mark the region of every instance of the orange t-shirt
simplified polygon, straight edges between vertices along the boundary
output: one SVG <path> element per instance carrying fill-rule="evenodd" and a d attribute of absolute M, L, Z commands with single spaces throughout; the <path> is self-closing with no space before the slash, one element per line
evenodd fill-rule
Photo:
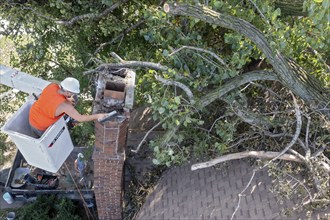
<path fill-rule="evenodd" d="M 50 84 L 43 90 L 39 98 L 32 106 L 30 110 L 29 119 L 30 124 L 35 128 L 39 130 L 44 131 L 45 130 L 59 119 L 64 113 L 56 117 L 55 114 L 57 107 L 61 104 L 66 100 L 65 96 L 58 94 L 58 90 L 60 89 L 59 85 L 55 84 Z"/>

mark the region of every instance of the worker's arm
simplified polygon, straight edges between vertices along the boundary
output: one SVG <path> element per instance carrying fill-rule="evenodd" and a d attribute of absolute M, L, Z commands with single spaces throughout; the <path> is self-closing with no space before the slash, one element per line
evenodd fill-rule
<path fill-rule="evenodd" d="M 60 114 L 65 113 L 75 120 L 81 122 L 85 122 L 100 119 L 102 119 L 107 114 L 102 114 L 84 115 L 80 114 L 72 105 L 71 103 L 67 102 L 62 102 L 64 103 L 60 104 L 55 113 L 55 116 L 62 115 Z"/>

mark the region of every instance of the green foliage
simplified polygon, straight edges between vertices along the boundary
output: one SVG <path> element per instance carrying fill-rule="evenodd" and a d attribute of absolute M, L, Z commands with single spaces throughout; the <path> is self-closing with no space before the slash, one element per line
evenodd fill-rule
<path fill-rule="evenodd" d="M 18 215 L 16 216 L 20 219 L 42 220 L 51 219 L 57 220 L 68 219 L 78 220 L 82 218 L 77 215 L 77 209 L 74 205 L 72 201 L 64 198 L 60 199 L 53 195 L 50 196 L 38 196 L 35 202 L 27 205 L 20 209 Z"/>
<path fill-rule="evenodd" d="M 202 109 L 190 103 L 186 94 L 181 88 L 174 86 L 165 86 L 155 79 L 154 75 L 184 84 L 189 88 L 197 101 L 245 72 L 252 60 L 264 59 L 264 55 L 253 43 L 240 34 L 214 25 L 210 25 L 192 17 L 167 15 L 156 0 L 127 1 L 105 16 L 97 17 L 107 9 L 120 1 L 110 0 L 95 1 L 83 0 L 72 1 L 51 0 L 47 1 L 29 1 L 15 5 L 12 1 L 5 1 L 0 8 L 0 17 L 10 22 L 4 33 L 10 41 L 11 51 L 6 50 L 6 57 L 2 56 L 4 38 L 0 38 L 0 61 L 47 80 L 60 80 L 70 75 L 80 80 L 82 88 L 82 98 L 77 108 L 80 113 L 90 113 L 92 104 L 89 100 L 93 99 L 93 77 L 85 76 L 81 72 L 97 67 L 101 63 L 113 63 L 118 62 L 109 55 L 112 50 L 125 60 L 146 61 L 157 63 L 167 66 L 168 70 L 163 72 L 141 68 L 136 69 L 135 105 L 149 105 L 153 111 L 153 119 L 162 123 L 158 128 L 165 130 L 165 135 L 150 142 L 149 147 L 153 149 L 154 157 L 153 162 L 161 167 L 180 164 L 193 158 L 205 160 L 223 155 L 228 153 L 253 149 L 279 151 L 290 142 L 291 138 L 286 135 L 294 133 L 296 121 L 293 112 L 294 107 L 287 100 L 290 96 L 285 89 L 276 83 L 255 82 L 237 89 Z M 296 61 L 310 74 L 321 80 L 323 86 L 330 86 L 330 76 L 327 62 L 329 57 L 329 1 L 311 0 L 304 1 L 304 10 L 308 12 L 308 16 L 295 17 L 285 14 L 277 7 L 274 0 L 228 1 L 208 0 L 179 0 L 188 4 L 202 5 L 225 15 L 231 15 L 252 23 L 266 38 L 273 52 L 279 51 L 287 57 Z M 37 219 L 75 219 L 74 208 L 65 201 L 55 201 L 55 198 L 41 198 L 37 206 L 31 206 L 24 213 L 27 219 L 37 216 Z M 300 172 L 305 173 L 305 167 L 293 166 L 288 163 L 284 166 L 277 164 L 270 168 L 271 174 L 280 184 L 273 189 L 287 198 L 295 194 L 305 196 L 307 192 L 302 185 L 292 189 L 290 184 L 294 179 L 287 178 Z M 311 121 L 308 135 L 306 129 L 306 118 L 304 119 L 300 139 L 308 142 L 316 151 L 329 144 L 329 123 L 314 111 Z M 278 125 L 268 131 L 251 125 L 242 119 L 242 111 L 240 116 L 231 105 L 236 102 L 250 112 L 271 118 Z M 93 146 L 94 134 L 93 124 L 83 123 L 72 130 L 73 141 L 76 145 Z M 318 178 L 323 189 L 328 190 L 329 179 L 312 160 L 315 169 L 314 176 Z M 5 105 L 1 104 L 1 114 L 15 111 L 15 104 L 8 100 L 4 100 Z M 185 48 L 181 46 L 193 46 L 213 52 L 217 57 L 205 52 Z M 311 111 L 302 103 L 298 103 L 305 116 Z M 269 132 L 285 135 L 278 138 L 264 135 Z M 0 149 L 5 150 L 4 142 L 5 136 L 0 136 Z M 302 150 L 295 145 L 293 149 L 300 153 Z M 74 23 L 65 25 L 74 18 L 78 19 Z M 92 147 L 84 155 L 92 154 Z M 329 149 L 324 154 L 329 157 Z M 312 187 L 310 179 L 307 187 Z M 11 56 L 10 64 L 7 56 Z M 12 51 L 15 44 L 16 52 Z M 225 65 L 218 58 L 222 59 Z"/>
<path fill-rule="evenodd" d="M 155 73 L 167 80 L 177 81 L 187 86 L 197 100 L 242 73 L 251 61 L 264 58 L 261 52 L 255 45 L 240 34 L 207 24 L 198 19 L 181 16 L 169 16 L 159 6 L 159 1 L 130 1 L 121 5 L 106 16 L 98 17 L 107 8 L 118 1 L 109 0 L 95 1 L 81 0 L 72 2 L 68 1 L 52 0 L 46 2 L 30 1 L 23 4 L 13 4 L 6 2 L 0 9 L 0 16 L 9 21 L 8 36 L 15 44 L 18 55 L 11 60 L 11 65 L 29 73 L 48 80 L 53 79 L 60 80 L 67 76 L 74 76 L 80 80 L 83 92 L 82 97 L 92 97 L 90 78 L 81 74 L 84 70 L 98 66 L 100 62 L 111 63 L 116 62 L 109 54 L 113 51 L 126 60 L 148 61 L 168 66 L 169 70 L 165 72 L 137 68 L 137 77 L 135 95 L 136 105 L 150 105 L 154 113 L 153 118 L 162 122 L 162 128 L 167 131 L 177 131 L 168 143 L 163 143 L 161 139 L 150 144 L 155 153 L 155 163 L 169 165 L 179 163 L 188 159 L 190 155 L 206 157 L 220 155 L 229 151 L 228 147 L 237 135 L 239 120 L 232 117 L 223 117 L 209 130 L 213 123 L 219 116 L 227 114 L 227 104 L 218 101 L 208 109 L 199 110 L 189 103 L 185 92 L 175 86 L 164 86 L 154 78 Z M 312 74 L 322 80 L 324 86 L 330 86 L 330 77 L 325 60 L 329 55 L 329 27 L 327 17 L 329 6 L 328 1 L 317 2 L 308 0 L 304 5 L 309 17 L 292 17 L 283 15 L 280 8 L 276 8 L 273 0 L 257 1 L 222 1 L 213 0 L 209 1 L 178 1 L 196 5 L 202 4 L 218 12 L 238 17 L 252 23 L 265 35 L 272 48 L 295 60 Z M 92 146 L 93 136 L 93 128 L 87 122 L 73 129 L 72 134 L 74 141 L 77 145 Z M 226 98 L 229 102 L 238 101 L 244 104 L 260 95 L 259 90 L 253 96 L 235 93 Z M 183 46 L 192 46 L 215 52 L 227 65 L 222 65 L 215 57 L 203 52 L 189 49 L 178 50 Z M 82 113 L 90 113 L 92 103 L 82 101 L 77 108 Z M 73 25 L 64 25 L 65 22 L 84 14 L 86 19 L 78 19 Z M 132 27 L 141 20 L 142 24 Z"/>
<path fill-rule="evenodd" d="M 23 102 L 26 96 L 26 95 L 11 91 L 11 90 L 2 85 L 0 85 L 0 93 L 2 96 L 0 100 L 1 103 L 0 108 L 0 127 L 4 126 L 5 123 L 9 118 L 18 108 Z M 9 146 L 11 146 L 7 138 L 9 136 L 6 134 L 1 132 L 0 135 L 0 154 L 1 152 L 0 160 L 0 164 L 3 164 L 5 161 L 4 152 L 6 152 L 7 151 Z"/>
<path fill-rule="evenodd" d="M 91 122 L 82 122 L 84 123 L 79 123 L 71 129 L 71 137 L 73 142 L 75 146 L 81 146 L 85 147 L 89 146 L 93 146 L 95 144 L 93 144 L 95 139 L 94 132 L 94 124 Z M 90 101 L 84 100 L 84 96 L 80 98 L 76 107 L 77 111 L 81 113 L 82 114 L 90 114 L 91 110 L 91 105 Z M 92 93 L 89 91 L 85 92 L 88 93 Z"/>
<path fill-rule="evenodd" d="M 1 133 L 0 134 L 0 165 L 2 165 L 3 164 L 5 160 L 4 153 L 6 150 L 6 146 L 5 142 L 7 137 L 5 134 Z"/>
<path fill-rule="evenodd" d="M 180 164 L 186 160 L 185 156 L 187 156 L 184 153 L 185 149 L 181 149 L 180 146 L 176 146 L 163 148 L 159 146 L 153 141 L 151 141 L 150 146 L 153 147 L 154 154 L 155 158 L 151 161 L 156 165 L 165 165 L 168 167 L 175 164 Z"/>
<path fill-rule="evenodd" d="M 13 42 L 9 39 L 6 37 L 0 36 L 0 61 L 1 65 L 10 66 L 10 63 L 11 57 L 17 57 L 17 55 L 15 51 L 15 46 Z"/>

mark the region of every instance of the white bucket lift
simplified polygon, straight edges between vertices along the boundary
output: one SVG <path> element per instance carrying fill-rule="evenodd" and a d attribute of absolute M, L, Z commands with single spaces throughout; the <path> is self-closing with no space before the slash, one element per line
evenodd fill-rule
<path fill-rule="evenodd" d="M 43 135 L 38 139 L 34 138 L 28 121 L 30 109 L 35 100 L 28 100 L 6 123 L 2 128 L 2 131 L 8 134 L 24 157 L 27 162 L 31 165 L 53 173 L 57 172 L 72 151 L 74 147 L 64 118 L 62 117 L 55 123 L 47 129 Z"/>

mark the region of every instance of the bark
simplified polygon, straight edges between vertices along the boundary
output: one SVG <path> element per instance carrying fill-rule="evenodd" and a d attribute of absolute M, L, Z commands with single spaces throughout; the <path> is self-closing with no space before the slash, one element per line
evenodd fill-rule
<path fill-rule="evenodd" d="M 195 102 L 193 94 L 189 88 L 185 85 L 182 83 L 175 81 L 171 80 L 167 80 L 161 77 L 156 75 L 155 78 L 159 81 L 165 85 L 171 85 L 176 86 L 180 88 L 185 92 L 188 97 L 191 104 L 194 104 Z"/>
<path fill-rule="evenodd" d="M 209 54 L 210 55 L 215 58 L 218 62 L 225 66 L 227 66 L 225 62 L 218 56 L 214 53 L 208 50 L 207 50 L 200 48 L 189 46 L 182 46 L 182 47 L 174 51 L 170 54 L 169 55 L 169 56 L 173 56 L 176 53 L 184 49 L 187 49 L 194 50 Z"/>
<path fill-rule="evenodd" d="M 222 86 L 210 92 L 206 95 L 202 97 L 200 101 L 197 104 L 197 108 L 202 109 L 221 97 L 236 88 L 249 82 L 255 81 L 258 80 L 269 80 L 274 81 L 278 80 L 277 76 L 272 72 L 268 71 L 254 71 L 241 75 L 235 77 Z"/>
<path fill-rule="evenodd" d="M 237 159 L 248 158 L 246 157 L 259 158 L 272 159 L 276 157 L 280 154 L 279 152 L 263 151 L 248 151 L 246 152 L 242 152 L 225 155 L 215 159 L 213 159 L 209 161 L 195 164 L 191 166 L 191 170 L 195 170 L 210 167 L 223 162 Z M 282 154 L 278 159 L 289 161 L 297 162 L 301 163 L 304 162 L 304 161 L 297 157 L 293 155 L 289 154 Z"/>
<path fill-rule="evenodd" d="M 106 8 L 104 11 L 99 14 L 90 13 L 88 14 L 81 15 L 74 17 L 67 21 L 55 21 L 56 24 L 67 26 L 69 27 L 80 21 L 88 20 L 92 20 L 97 21 L 101 19 L 109 14 L 114 10 L 120 6 L 124 3 L 128 1 L 129 0 L 123 0 L 114 4 L 110 7 Z"/>
<path fill-rule="evenodd" d="M 120 63 L 114 63 L 102 64 L 95 69 L 87 71 L 86 71 L 82 74 L 89 74 L 96 73 L 112 69 L 127 68 L 136 68 L 140 67 L 144 68 L 148 68 L 152 69 L 166 72 L 170 70 L 167 66 L 164 66 L 158 63 L 147 62 L 141 61 L 124 61 Z"/>
<path fill-rule="evenodd" d="M 275 6 L 276 8 L 280 8 L 281 10 L 282 15 L 303 16 L 307 16 L 309 14 L 305 11 L 303 11 L 303 6 L 304 0 L 276 0 L 275 2 Z"/>
<path fill-rule="evenodd" d="M 270 118 L 264 117 L 255 113 L 249 109 L 237 102 L 230 102 L 225 98 L 221 98 L 221 100 L 222 100 L 232 107 L 233 112 L 240 118 L 245 122 L 251 125 L 262 129 L 263 130 L 268 130 L 275 127 L 276 125 L 276 123 L 268 119 Z"/>
<path fill-rule="evenodd" d="M 303 76 L 289 65 L 288 60 L 284 57 L 279 52 L 272 49 L 268 41 L 260 30 L 250 23 L 242 19 L 227 15 L 221 14 L 206 7 L 194 6 L 186 4 L 166 4 L 164 6 L 164 11 L 170 14 L 186 16 L 196 18 L 209 24 L 219 26 L 233 30 L 243 35 L 256 44 L 259 49 L 263 52 L 274 69 L 280 82 L 292 91 L 298 96 L 313 107 L 316 108 L 325 107 L 330 101 L 330 95 L 323 93 L 318 89 L 322 86 L 315 87 L 315 85 L 310 83 L 309 74 Z M 323 112 L 329 117 L 330 117 L 329 112 Z M 209 102 L 205 99 L 204 101 L 206 105 Z"/>

